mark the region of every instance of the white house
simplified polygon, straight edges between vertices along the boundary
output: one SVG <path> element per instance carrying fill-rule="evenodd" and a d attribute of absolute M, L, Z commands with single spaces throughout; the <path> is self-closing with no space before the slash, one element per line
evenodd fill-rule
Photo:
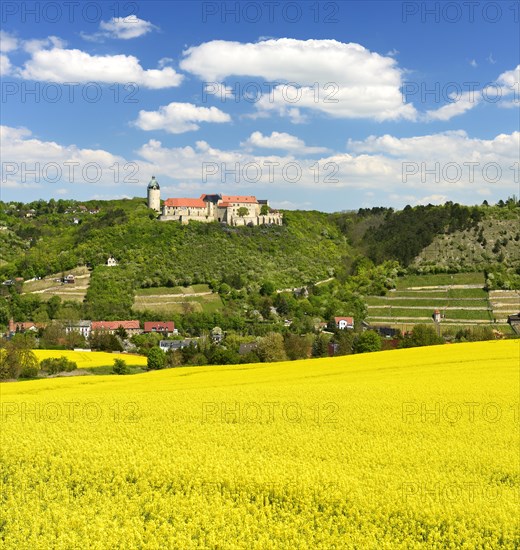
<path fill-rule="evenodd" d="M 354 327 L 354 321 L 353 317 L 335 317 L 334 319 L 336 328 L 341 330 L 346 329 L 353 329 Z"/>
<path fill-rule="evenodd" d="M 67 324 L 65 328 L 66 334 L 70 333 L 74 331 L 82 335 L 85 339 L 89 338 L 91 333 L 92 323 L 90 320 L 82 320 L 80 321 L 72 321 Z"/>

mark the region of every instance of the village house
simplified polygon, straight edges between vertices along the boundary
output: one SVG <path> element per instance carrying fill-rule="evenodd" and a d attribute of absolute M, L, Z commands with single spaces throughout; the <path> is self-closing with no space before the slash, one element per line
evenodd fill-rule
<path fill-rule="evenodd" d="M 14 322 L 13 319 L 10 319 L 8 325 L 8 337 L 12 337 L 17 333 L 33 332 L 34 333 L 41 329 L 46 328 L 46 323 L 35 323 L 31 321 L 23 322 Z"/>
<path fill-rule="evenodd" d="M 117 261 L 112 255 L 108 257 L 106 264 L 106 266 L 111 267 L 119 265 Z"/>
<path fill-rule="evenodd" d="M 69 321 L 65 326 L 65 332 L 68 334 L 73 332 L 77 332 L 87 340 L 90 336 L 92 328 L 92 321 L 88 320 L 81 320 L 79 321 Z"/>
<path fill-rule="evenodd" d="M 213 343 L 221 343 L 224 337 L 224 333 L 223 330 L 219 327 L 217 326 L 212 329 L 210 333 L 211 337 Z"/>
<path fill-rule="evenodd" d="M 341 330 L 346 329 L 353 329 L 354 327 L 354 319 L 351 317 L 335 317 L 334 320 L 336 328 Z"/>
<path fill-rule="evenodd" d="M 282 225 L 282 213 L 272 209 L 267 200 L 259 200 L 254 196 L 227 195 L 215 194 L 203 194 L 198 198 L 169 198 L 165 200 L 162 209 L 160 205 L 160 187 L 156 179 L 152 177 L 147 190 L 148 207 L 161 213 L 160 221 L 176 221 L 185 224 L 191 221 L 210 222 L 219 222 L 234 226 L 241 226 L 248 225 L 253 226 L 269 224 Z"/>
<path fill-rule="evenodd" d="M 159 333 L 167 337 L 171 334 L 178 334 L 178 330 L 176 329 L 173 321 L 164 322 L 158 321 L 153 322 L 144 322 L 144 327 L 143 334 L 155 333 Z"/>
<path fill-rule="evenodd" d="M 130 337 L 141 332 L 140 325 L 138 320 L 125 320 L 123 321 L 92 321 L 91 331 L 105 331 L 114 334 L 119 328 L 123 328 Z"/>
<path fill-rule="evenodd" d="M 194 346 L 197 346 L 197 339 L 185 339 L 183 340 L 162 340 L 159 342 L 159 346 L 162 351 L 166 352 L 170 350 L 179 350 L 183 348 L 188 347 L 192 342 Z"/>

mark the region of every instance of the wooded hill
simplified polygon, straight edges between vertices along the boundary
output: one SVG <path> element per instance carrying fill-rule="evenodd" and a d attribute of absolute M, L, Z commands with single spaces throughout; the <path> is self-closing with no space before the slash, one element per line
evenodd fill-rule
<path fill-rule="evenodd" d="M 385 208 L 361 209 L 357 212 L 327 214 L 314 211 L 284 211 L 284 226 L 230 227 L 216 223 L 191 223 L 185 226 L 172 222 L 159 222 L 142 199 L 110 201 L 39 201 L 32 203 L 0 203 L 0 276 L 4 279 L 19 277 L 26 279 L 70 270 L 79 265 L 102 266 L 111 254 L 119 261 L 118 276 L 119 282 L 136 288 L 225 282 L 236 288 L 259 285 L 268 280 L 278 288 L 295 287 L 335 275 L 343 279 L 350 274 L 360 258 L 367 257 L 377 264 L 387 260 L 396 260 L 411 272 L 474 271 L 498 264 L 516 270 L 520 264 L 520 208 L 517 199 L 513 198 L 494 206 L 485 205 L 468 207 L 450 203 L 440 206 L 407 207 L 401 211 Z"/>

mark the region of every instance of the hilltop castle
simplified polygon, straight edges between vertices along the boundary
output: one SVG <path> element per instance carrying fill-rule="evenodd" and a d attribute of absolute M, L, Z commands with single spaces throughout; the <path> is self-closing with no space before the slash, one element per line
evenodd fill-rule
<path fill-rule="evenodd" d="M 282 213 L 270 208 L 267 200 L 258 200 L 253 196 L 239 196 L 215 194 L 203 194 L 198 198 L 169 198 L 165 200 L 162 209 L 160 202 L 160 186 L 153 175 L 146 192 L 147 193 L 148 207 L 160 213 L 159 220 L 164 221 L 178 221 L 182 223 L 187 223 L 191 220 L 195 221 L 208 222 L 216 221 L 235 226 L 244 225 L 262 225 L 267 224 L 282 225 Z"/>

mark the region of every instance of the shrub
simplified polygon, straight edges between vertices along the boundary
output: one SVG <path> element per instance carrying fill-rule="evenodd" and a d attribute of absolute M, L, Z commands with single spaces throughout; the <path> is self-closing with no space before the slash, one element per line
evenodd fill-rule
<path fill-rule="evenodd" d="M 401 342 L 400 347 L 406 348 L 409 347 L 416 347 L 441 344 L 445 342 L 442 337 L 438 336 L 434 327 L 423 324 L 418 324 L 413 327 L 411 335 L 407 335 Z"/>
<path fill-rule="evenodd" d="M 20 378 L 24 378 L 29 379 L 36 378 L 38 375 L 38 367 L 34 365 L 28 365 L 24 367 L 23 367 L 20 374 Z"/>
<path fill-rule="evenodd" d="M 66 357 L 62 356 L 59 358 L 46 358 L 40 362 L 40 368 L 46 372 L 51 375 L 56 374 L 60 372 L 70 372 L 77 369 L 77 363 L 73 361 L 69 360 Z"/>
<path fill-rule="evenodd" d="M 381 339 L 379 335 L 374 331 L 366 331 L 358 336 L 354 342 L 352 348 L 354 353 L 358 353 L 375 352 L 381 350 Z"/>
<path fill-rule="evenodd" d="M 127 364 L 125 360 L 121 359 L 115 359 L 114 362 L 113 369 L 113 373 L 116 374 L 120 375 L 124 375 L 129 373 L 129 369 Z"/>
<path fill-rule="evenodd" d="M 166 361 L 165 353 L 158 347 L 154 347 L 149 350 L 148 354 L 147 365 L 148 370 L 155 370 L 164 369 Z"/>

